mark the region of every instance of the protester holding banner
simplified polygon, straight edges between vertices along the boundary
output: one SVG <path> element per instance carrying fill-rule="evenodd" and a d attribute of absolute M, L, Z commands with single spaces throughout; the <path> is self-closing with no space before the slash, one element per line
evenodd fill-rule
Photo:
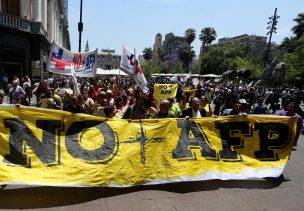
<path fill-rule="evenodd" d="M 296 102 L 290 102 L 287 107 L 287 111 L 281 111 L 277 113 L 277 115 L 282 116 L 291 116 L 296 118 L 297 124 L 296 129 L 296 133 L 293 144 L 295 146 L 297 146 L 298 139 L 303 126 L 302 123 L 302 117 L 298 114 L 296 112 L 297 106 Z"/>
<path fill-rule="evenodd" d="M 75 95 L 71 95 L 70 98 L 70 102 L 66 109 L 67 109 L 67 111 L 74 113 L 85 113 L 85 108 L 80 105 L 78 98 L 79 97 Z"/>
<path fill-rule="evenodd" d="M 209 117 L 213 115 L 213 110 L 211 106 L 208 102 L 206 97 L 203 95 L 200 99 L 200 107 L 203 108 L 206 112 L 206 116 Z"/>
<path fill-rule="evenodd" d="M 191 104 L 191 108 L 186 108 L 188 109 L 183 110 L 181 117 L 184 118 L 197 118 L 206 117 L 206 110 L 202 108 L 200 108 L 200 100 L 196 97 L 192 99 Z"/>
<path fill-rule="evenodd" d="M 43 95 L 42 96 L 38 103 L 38 107 L 43 108 L 52 109 L 56 109 L 56 103 L 53 97 L 51 88 L 48 88 L 45 94 Z"/>
<path fill-rule="evenodd" d="M 129 106 L 125 113 L 124 112 L 123 119 L 145 119 L 146 117 L 146 113 L 145 109 L 143 105 L 144 99 L 141 95 L 139 91 L 139 89 L 136 94 L 135 92 L 135 104 Z"/>
<path fill-rule="evenodd" d="M 159 102 L 161 103 L 160 104 L 159 109 L 155 114 L 154 118 L 175 118 L 174 112 L 173 114 L 169 109 L 170 107 L 170 102 L 167 100 L 163 100 Z"/>
<path fill-rule="evenodd" d="M 4 96 L 5 95 L 4 91 L 0 90 L 0 105 L 3 104 Z"/>
<path fill-rule="evenodd" d="M 184 93 L 183 93 L 181 98 L 179 102 L 178 103 L 179 108 L 182 110 L 184 110 L 190 107 L 189 100 L 190 102 L 190 93 L 188 92 Z"/>
<path fill-rule="evenodd" d="M 175 103 L 175 100 L 173 96 L 169 96 L 167 100 L 170 102 L 170 106 L 169 111 L 173 113 L 175 116 L 176 117 L 178 118 L 182 113 L 182 112 L 177 103 Z"/>
<path fill-rule="evenodd" d="M 146 119 L 150 119 L 154 118 L 156 113 L 156 109 L 152 106 L 152 100 L 148 97 L 144 97 L 143 105 L 144 109 L 145 107 Z"/>

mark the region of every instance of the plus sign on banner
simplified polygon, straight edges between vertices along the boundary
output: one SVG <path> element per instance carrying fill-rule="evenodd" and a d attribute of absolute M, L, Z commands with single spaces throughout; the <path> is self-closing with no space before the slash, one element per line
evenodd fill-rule
<path fill-rule="evenodd" d="M 87 52 L 76 53 L 69 51 L 61 46 L 57 43 L 53 42 L 51 47 L 49 59 L 47 67 L 47 71 L 51 72 L 64 75 L 71 75 L 71 65 L 75 66 L 74 67 L 75 72 L 76 76 L 81 77 L 95 77 L 96 71 L 96 67 L 97 49 Z"/>

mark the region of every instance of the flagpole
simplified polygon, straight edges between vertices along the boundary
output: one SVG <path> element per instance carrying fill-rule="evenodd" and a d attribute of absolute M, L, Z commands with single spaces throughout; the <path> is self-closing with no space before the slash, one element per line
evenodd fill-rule
<path fill-rule="evenodd" d="M 134 69 L 135 67 L 133 77 L 135 83 L 136 83 L 135 80 L 136 72 L 137 68 L 136 55 L 136 50 L 134 47 Z"/>

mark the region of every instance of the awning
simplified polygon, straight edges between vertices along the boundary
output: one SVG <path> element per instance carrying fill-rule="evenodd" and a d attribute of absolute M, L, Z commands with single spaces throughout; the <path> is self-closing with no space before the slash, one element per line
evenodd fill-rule
<path fill-rule="evenodd" d="M 106 70 L 99 68 L 97 68 L 96 73 L 96 75 L 116 75 L 127 76 L 127 74 L 121 70 L 120 69 L 116 69 Z"/>

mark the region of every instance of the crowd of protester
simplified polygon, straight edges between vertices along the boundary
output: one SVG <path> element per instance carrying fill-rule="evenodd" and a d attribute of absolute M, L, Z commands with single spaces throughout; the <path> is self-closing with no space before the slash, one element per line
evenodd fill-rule
<path fill-rule="evenodd" d="M 148 85 L 151 91 L 147 94 L 143 94 L 129 78 L 115 77 L 106 77 L 102 79 L 80 79 L 79 84 L 80 95 L 73 94 L 73 89 L 71 81 L 68 77 L 60 76 L 55 76 L 32 84 L 30 78 L 26 76 L 19 80 L 16 76 L 8 86 L 7 91 L 8 103 L 13 104 L 30 105 L 34 94 L 37 101 L 36 106 L 42 108 L 62 110 L 71 112 L 88 114 L 106 118 L 140 119 L 163 118 L 189 118 L 212 117 L 229 115 L 250 114 L 262 115 L 273 114 L 284 116 L 296 116 L 298 123 L 298 131 L 302 130 L 302 120 L 304 117 L 304 113 L 299 105 L 304 101 L 304 91 L 294 87 L 269 87 L 267 88 L 246 83 L 208 82 L 200 82 L 194 85 L 192 80 L 173 82 L 165 78 L 148 78 Z M 168 97 L 167 100 L 157 101 L 154 97 L 154 83 L 179 83 L 177 95 Z M 0 91 L 0 104 L 3 104 L 4 92 Z M 196 90 L 194 95 L 184 90 Z"/>

